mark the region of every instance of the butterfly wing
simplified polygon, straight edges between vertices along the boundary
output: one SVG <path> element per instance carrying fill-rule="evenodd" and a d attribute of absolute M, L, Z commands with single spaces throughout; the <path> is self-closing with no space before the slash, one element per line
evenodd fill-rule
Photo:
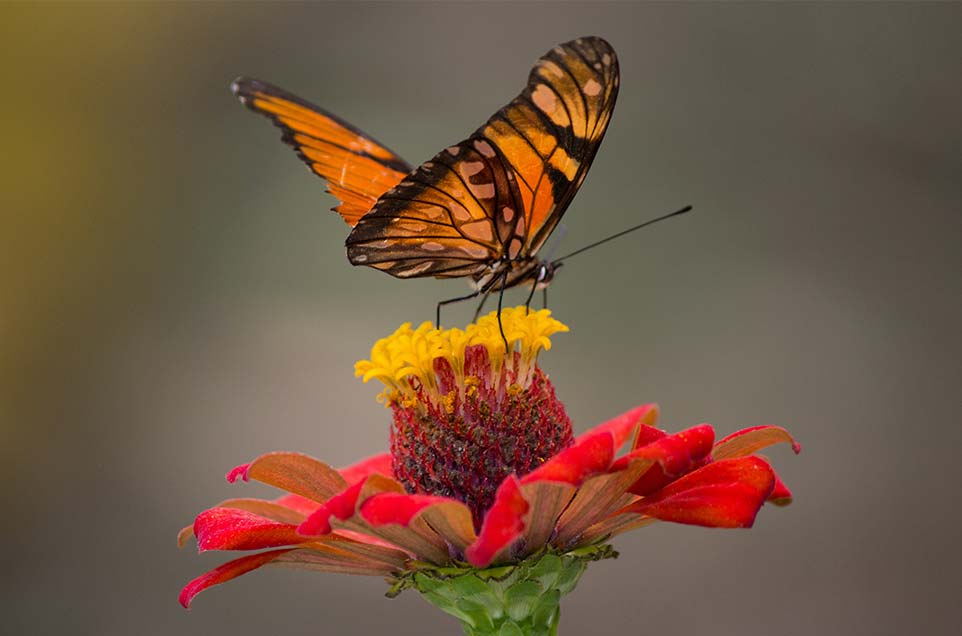
<path fill-rule="evenodd" d="M 556 226 L 585 178 L 605 133 L 614 108 L 619 86 L 619 68 L 614 49 L 600 37 L 584 37 L 557 46 L 540 58 L 530 74 L 527 85 L 521 95 L 495 114 L 478 132 L 500 150 L 517 176 L 524 205 L 527 231 L 523 253 L 535 255 Z"/>
<path fill-rule="evenodd" d="M 422 165 L 397 186 L 380 197 L 372 210 L 360 220 L 347 239 L 348 259 L 355 265 L 369 265 L 400 278 L 427 276 L 454 277 L 481 274 L 508 249 L 520 253 L 521 243 L 513 236 L 521 219 L 521 197 L 514 174 L 488 141 L 475 136 L 446 149 Z"/>
<path fill-rule="evenodd" d="M 521 94 L 498 112 L 470 138 L 439 153 L 378 199 L 371 212 L 362 217 L 346 241 L 351 264 L 372 266 L 401 278 L 426 276 L 451 277 L 472 275 L 478 281 L 500 258 L 515 262 L 532 258 L 550 234 L 583 181 L 610 120 L 618 89 L 618 65 L 613 49 L 602 38 L 588 37 L 559 45 L 540 58 Z"/>
<path fill-rule="evenodd" d="M 402 158 L 369 136 L 332 114 L 300 98 L 267 83 L 243 77 L 232 82 L 231 89 L 244 105 L 252 110 L 268 117 L 283 131 L 283 141 L 293 147 L 298 155 L 313 172 L 327 181 L 327 191 L 339 200 L 340 204 L 333 209 L 352 227 L 372 208 L 379 197 L 400 182 L 413 169 Z"/>

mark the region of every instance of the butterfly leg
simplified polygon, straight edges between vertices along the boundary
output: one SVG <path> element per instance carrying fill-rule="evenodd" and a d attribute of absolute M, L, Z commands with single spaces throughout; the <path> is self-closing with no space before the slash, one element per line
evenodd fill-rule
<path fill-rule="evenodd" d="M 530 305 L 532 301 L 534 295 L 537 288 L 537 281 L 535 280 L 532 285 L 532 288 L 527 298 L 525 303 L 526 313 L 530 313 Z"/>
<path fill-rule="evenodd" d="M 491 293 L 490 289 L 483 294 L 481 301 L 477 307 L 472 321 L 476 322 L 483 308 L 483 307 Z"/>
<path fill-rule="evenodd" d="M 503 324 L 501 319 L 501 315 L 504 291 L 505 291 L 509 270 L 506 268 L 502 274 L 500 290 L 499 289 L 498 310 L 498 319 L 499 329 L 505 346 L 506 356 L 508 352 L 508 342 L 503 328 Z"/>
<path fill-rule="evenodd" d="M 481 292 L 479 290 L 470 294 L 438 302 L 436 309 L 436 328 L 440 328 L 440 322 L 441 306 L 470 299 L 478 296 Z M 486 299 L 487 294 L 486 292 L 485 297 Z"/>
<path fill-rule="evenodd" d="M 543 309 L 547 309 L 548 300 L 547 293 L 547 286 L 546 286 L 542 288 L 543 294 Z"/>

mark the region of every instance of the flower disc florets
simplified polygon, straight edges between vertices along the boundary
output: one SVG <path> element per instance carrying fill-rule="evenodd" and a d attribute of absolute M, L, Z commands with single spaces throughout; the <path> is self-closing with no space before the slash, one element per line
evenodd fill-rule
<path fill-rule="evenodd" d="M 539 351 L 550 348 L 550 335 L 569 330 L 546 310 L 532 311 L 520 307 L 501 310 L 501 321 L 509 347 L 506 351 L 496 311 L 464 329 L 436 329 L 428 322 L 413 330 L 409 323 L 402 325 L 394 334 L 375 343 L 370 360 L 358 361 L 355 373 L 366 381 L 376 377 L 388 387 L 382 395 L 393 414 L 391 437 L 392 468 L 395 476 L 408 492 L 452 497 L 465 503 L 471 510 L 477 527 L 503 479 L 511 474 L 526 475 L 573 442 L 570 421 L 549 380 L 536 363 Z"/>

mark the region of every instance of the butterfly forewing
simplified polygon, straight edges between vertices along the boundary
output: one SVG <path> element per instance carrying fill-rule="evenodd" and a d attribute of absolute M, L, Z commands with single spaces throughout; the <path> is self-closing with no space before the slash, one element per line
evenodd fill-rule
<path fill-rule="evenodd" d="M 617 58 L 611 46 L 601 38 L 587 37 L 557 46 L 541 58 L 530 73 L 527 86 L 517 98 L 493 116 L 479 132 L 502 150 L 518 176 L 528 223 L 528 231 L 525 249 L 528 255 L 536 254 L 558 222 L 581 185 L 606 131 L 617 97 L 619 78 Z"/>
<path fill-rule="evenodd" d="M 247 78 L 238 78 L 232 85 L 233 92 L 249 108 L 272 119 L 275 124 L 283 130 L 283 141 L 292 147 L 313 172 L 327 181 L 327 191 L 342 202 L 334 208 L 350 226 L 354 226 L 362 216 L 368 212 L 380 196 L 399 183 L 412 169 L 402 158 L 369 136 L 332 114 L 300 98 L 267 83 Z"/>
<path fill-rule="evenodd" d="M 613 49 L 601 38 L 587 37 L 559 45 L 540 58 L 521 94 L 498 112 L 470 138 L 440 153 L 380 197 L 369 213 L 362 217 L 347 240 L 348 257 L 352 264 L 373 266 L 400 278 L 473 276 L 476 281 L 487 280 L 498 261 L 506 261 L 516 274 L 527 267 L 558 222 L 583 181 L 610 120 L 618 89 L 618 65 Z M 517 275 L 509 277 L 507 287 L 523 278 Z"/>

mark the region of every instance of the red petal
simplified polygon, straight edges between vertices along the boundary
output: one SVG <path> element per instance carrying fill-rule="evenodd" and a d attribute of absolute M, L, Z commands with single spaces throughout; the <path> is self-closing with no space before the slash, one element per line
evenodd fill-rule
<path fill-rule="evenodd" d="M 364 501 L 360 509 L 361 516 L 365 521 L 373 526 L 380 526 L 388 524 L 396 524 L 407 526 L 411 523 L 412 519 L 430 506 L 451 501 L 450 499 L 444 497 L 387 492 L 375 495 Z"/>
<path fill-rule="evenodd" d="M 372 474 L 380 474 L 389 477 L 393 477 L 393 470 L 391 464 L 392 458 L 390 453 L 383 453 L 366 459 L 347 467 L 338 470 L 347 483 L 354 483 Z"/>
<path fill-rule="evenodd" d="M 306 538 L 298 534 L 294 525 L 275 521 L 247 511 L 233 508 L 213 508 L 203 512 L 196 518 L 193 530 L 197 539 L 199 551 L 215 550 L 248 550 L 297 544 L 305 542 Z"/>
<path fill-rule="evenodd" d="M 282 549 L 246 556 L 226 563 L 194 579 L 183 588 L 179 596 L 179 601 L 184 608 L 188 608 L 193 598 L 202 591 L 210 587 L 223 583 L 260 567 L 291 551 L 293 549 Z"/>
<path fill-rule="evenodd" d="M 373 532 L 419 556 L 423 560 L 439 563 L 450 561 L 449 545 L 462 551 L 476 539 L 470 511 L 463 503 L 446 497 L 389 492 L 381 492 L 366 498 L 360 506 L 359 517 L 370 526 Z"/>
<path fill-rule="evenodd" d="M 253 479 L 308 498 L 318 502 L 322 502 L 348 485 L 338 472 L 326 464 L 306 455 L 288 452 L 274 452 L 262 455 L 249 464 L 238 466 L 227 473 L 226 478 L 232 483 L 241 478 L 245 481 Z"/>
<path fill-rule="evenodd" d="M 655 462 L 628 490 L 634 494 L 641 496 L 654 492 L 689 471 L 711 452 L 714 439 L 714 431 L 710 425 L 704 424 L 659 439 L 635 450 L 615 462 L 613 469 L 618 470 L 625 468 L 632 462 L 642 458 Z"/>
<path fill-rule="evenodd" d="M 713 450 L 712 455 L 715 459 L 721 459 L 747 456 L 776 443 L 786 442 L 791 444 L 794 452 L 798 454 L 801 450 L 801 445 L 783 428 L 775 426 L 757 426 L 738 431 L 724 438 L 718 442 Z"/>
<path fill-rule="evenodd" d="M 666 432 L 656 428 L 653 426 L 644 426 L 639 429 L 639 432 L 632 447 L 633 450 L 646 446 L 654 442 L 667 436 Z"/>
<path fill-rule="evenodd" d="M 790 504 L 793 500 L 793 496 L 791 492 L 778 475 L 773 469 L 773 474 L 775 478 L 775 483 L 772 491 L 768 498 L 769 501 L 778 506 L 785 506 Z"/>
<path fill-rule="evenodd" d="M 775 481 L 774 473 L 766 461 L 754 456 L 736 459 L 727 459 L 711 463 L 678 479 L 663 489 L 626 508 L 622 512 L 635 512 L 663 520 L 687 524 L 714 527 L 751 527 L 759 509 L 772 491 Z"/>
<path fill-rule="evenodd" d="M 484 568 L 491 564 L 520 537 L 524 529 L 522 520 L 528 509 L 528 503 L 522 495 L 519 481 L 513 474 L 503 481 L 496 494 L 494 502 L 485 515 L 478 538 L 466 551 L 466 558 L 474 567 Z"/>
<path fill-rule="evenodd" d="M 574 445 L 560 452 L 538 468 L 524 476 L 521 483 L 526 484 L 542 481 L 562 482 L 577 486 L 590 476 L 607 470 L 611 465 L 616 447 L 614 436 L 610 431 L 601 431 L 580 437 Z"/>
<path fill-rule="evenodd" d="M 379 492 L 390 491 L 399 491 L 404 489 L 397 482 L 378 473 L 372 473 L 333 496 L 303 523 L 297 529 L 303 534 L 316 535 L 327 534 L 332 530 L 329 523 L 331 516 L 346 521 L 355 515 L 359 501 L 363 501 L 367 497 Z"/>
<path fill-rule="evenodd" d="M 654 427 L 659 414 L 659 406 L 654 403 L 648 403 L 630 410 L 595 427 L 579 437 L 579 440 L 590 435 L 604 431 L 611 432 L 614 437 L 615 449 L 619 449 L 629 438 L 636 427 L 640 427 L 640 430 Z"/>
<path fill-rule="evenodd" d="M 302 523 L 297 528 L 297 532 L 306 536 L 314 536 L 325 535 L 331 532 L 330 519 L 333 516 L 343 520 L 350 518 L 354 514 L 359 496 L 366 481 L 363 479 L 330 498 L 326 503 L 322 505 Z"/>

